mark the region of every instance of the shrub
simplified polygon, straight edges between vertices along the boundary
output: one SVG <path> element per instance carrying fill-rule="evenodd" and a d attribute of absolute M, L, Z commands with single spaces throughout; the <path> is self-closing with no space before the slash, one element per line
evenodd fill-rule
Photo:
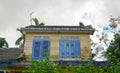
<path fill-rule="evenodd" d="M 93 62 L 93 61 L 88 62 L 88 64 L 84 66 L 75 66 L 71 65 L 66 67 L 63 67 L 53 63 L 54 62 L 50 62 L 49 60 L 46 59 L 46 60 L 39 61 L 41 60 L 37 61 L 39 60 L 31 61 L 31 66 L 28 67 L 28 69 L 27 73 L 120 73 L 120 65 L 119 60 L 115 57 L 111 57 L 111 59 L 110 57 L 108 61 L 111 63 L 111 66 L 95 66 Z"/>

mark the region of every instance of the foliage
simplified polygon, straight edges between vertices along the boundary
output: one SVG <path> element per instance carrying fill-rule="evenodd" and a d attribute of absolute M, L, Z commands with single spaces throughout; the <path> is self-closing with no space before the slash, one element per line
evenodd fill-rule
<path fill-rule="evenodd" d="M 15 29 L 21 33 L 21 36 L 15 41 L 15 45 L 20 45 L 18 46 L 24 47 L 25 40 L 25 36 L 21 29 L 19 28 Z M 46 24 L 43 22 L 39 23 L 38 19 L 36 18 L 31 19 L 34 21 L 36 27 L 37 26 L 44 26 Z"/>
<path fill-rule="evenodd" d="M 0 48 L 8 48 L 9 46 L 6 40 L 4 39 L 6 38 L 0 38 Z"/>
<path fill-rule="evenodd" d="M 92 59 L 97 55 L 94 53 L 92 53 L 91 58 Z"/>
<path fill-rule="evenodd" d="M 15 45 L 19 45 L 20 47 L 24 47 L 25 39 L 25 35 L 20 28 L 15 29 L 21 33 L 21 36 L 15 41 Z M 36 26 L 44 26 L 46 24 L 43 22 L 39 23 L 38 19 L 36 18 L 31 19 L 33 20 Z"/>
<path fill-rule="evenodd" d="M 25 37 L 25 36 L 21 29 L 19 28 L 15 29 L 21 33 L 21 36 L 15 41 L 15 45 L 19 45 L 23 47 L 24 47 Z"/>
<path fill-rule="evenodd" d="M 48 60 L 46 59 L 44 60 L 43 60 L 39 61 L 41 60 L 37 61 L 39 60 L 33 61 L 31 62 L 32 66 L 29 66 L 28 69 L 27 73 L 65 73 L 65 69 L 64 69 L 60 66 L 56 64 L 54 64 Z"/>
<path fill-rule="evenodd" d="M 99 53 L 99 56 L 108 58 L 108 56 L 115 55 L 113 56 L 118 56 L 116 55 L 120 56 L 120 52 L 117 50 L 120 50 L 120 49 L 117 45 L 116 47 L 116 44 L 120 44 L 114 40 L 120 41 L 119 40 L 118 35 L 120 34 L 119 31 L 118 23 L 119 25 L 120 23 L 120 17 L 112 18 L 114 17 L 110 18 L 110 22 L 109 26 L 107 26 L 103 27 L 103 31 L 101 34 L 99 31 L 95 31 L 98 33 L 92 37 L 94 37 L 99 41 L 95 42 L 92 41 L 92 48 L 94 48 L 94 51 L 97 57 Z M 113 34 L 113 39 L 112 40 L 108 37 L 112 37 Z M 109 35 L 110 33 L 111 35 L 112 36 Z"/>
<path fill-rule="evenodd" d="M 98 66 L 77 66 L 79 67 L 75 66 L 71 66 L 70 69 L 73 73 L 119 73 L 120 71 L 120 67 L 118 66 L 112 66 L 108 67 L 106 66 L 102 67 Z"/>
<path fill-rule="evenodd" d="M 84 26 L 83 22 L 79 22 L 79 26 Z"/>
<path fill-rule="evenodd" d="M 107 50 L 106 52 L 106 56 L 110 57 L 113 56 L 114 56 L 120 60 L 120 34 L 115 34 L 114 36 L 114 40 L 111 41 L 110 45 Z"/>
<path fill-rule="evenodd" d="M 79 26 L 84 27 L 84 26 L 89 28 L 93 28 L 91 24 L 86 26 L 85 26 L 83 22 L 79 22 Z"/>
<path fill-rule="evenodd" d="M 71 66 L 70 69 L 73 73 L 104 73 L 104 69 L 103 71 L 102 67 L 89 66 Z"/>
<path fill-rule="evenodd" d="M 37 18 L 33 18 L 33 20 L 36 26 L 44 26 L 46 24 L 43 22 L 39 23 L 39 20 Z"/>
<path fill-rule="evenodd" d="M 120 65 L 119 61 L 116 57 L 112 56 L 109 60 L 109 61 L 111 64 L 111 66 L 94 66 L 94 62 L 93 61 L 89 61 L 87 65 L 83 66 L 74 66 L 72 65 L 64 67 L 58 65 L 53 63 L 54 62 L 51 62 L 48 60 L 47 59 L 45 60 L 40 61 L 40 60 L 33 61 L 31 62 L 32 66 L 29 66 L 28 69 L 27 73 L 119 73 L 120 71 Z"/>
<path fill-rule="evenodd" d="M 119 73 L 120 71 L 120 63 L 118 59 L 114 56 L 110 57 L 109 61 L 111 64 L 111 66 L 94 66 L 94 63 L 92 61 L 86 66 L 70 66 L 68 67 L 71 72 L 76 73 Z"/>
<path fill-rule="evenodd" d="M 107 29 L 113 28 L 112 29 L 112 33 L 114 33 L 114 37 L 112 41 L 111 39 L 111 41 L 106 52 L 105 51 L 105 55 L 109 60 L 109 57 L 114 56 L 118 59 L 120 60 L 120 34 L 118 28 L 119 27 L 117 27 L 120 22 L 120 17 L 116 17 L 118 18 L 112 18 L 110 19 L 111 25 L 110 23 L 110 28 Z"/>
<path fill-rule="evenodd" d="M 91 24 L 86 26 L 89 28 L 93 28 Z"/>

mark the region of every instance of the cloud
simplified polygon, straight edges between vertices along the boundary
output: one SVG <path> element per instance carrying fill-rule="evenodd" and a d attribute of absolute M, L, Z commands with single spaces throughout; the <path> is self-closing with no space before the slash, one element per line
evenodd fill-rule
<path fill-rule="evenodd" d="M 118 0 L 91 0 L 70 0 L 0 0 L 0 36 L 2 36 L 6 37 L 11 46 L 15 46 L 14 43 L 17 37 L 19 37 L 19 32 L 16 31 L 16 28 L 21 27 L 22 27 L 26 26 L 30 24 L 29 15 L 31 12 L 35 12 L 33 15 L 33 17 L 37 17 L 40 21 L 43 21 L 47 24 L 45 25 L 54 24 L 65 24 L 74 25 L 78 25 L 79 21 L 83 21 L 86 25 L 91 24 L 95 27 L 97 27 L 98 24 L 109 24 L 109 21 L 110 15 L 117 16 L 119 15 L 120 11 L 119 3 L 120 1 Z M 86 14 L 84 13 L 88 14 L 85 17 L 87 18 L 81 18 Z M 14 33 L 14 37 L 13 39 L 13 35 Z"/>

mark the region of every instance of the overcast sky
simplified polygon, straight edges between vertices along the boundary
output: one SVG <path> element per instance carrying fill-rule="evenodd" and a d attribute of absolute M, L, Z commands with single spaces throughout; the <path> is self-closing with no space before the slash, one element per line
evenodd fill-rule
<path fill-rule="evenodd" d="M 32 17 L 36 17 L 41 21 L 45 22 L 47 26 L 48 25 L 78 25 L 79 21 L 81 21 L 85 23 L 86 25 L 91 24 L 95 27 L 103 25 L 105 26 L 105 25 L 109 24 L 109 18 L 112 16 L 117 17 L 115 16 L 120 16 L 120 5 L 119 7 L 120 0 L 0 0 L 0 37 L 5 37 L 9 44 L 10 44 L 10 48 L 11 47 L 15 46 L 14 43 L 16 39 L 20 36 L 19 32 L 16 31 L 16 28 L 22 27 L 30 25 L 30 16 L 29 16 L 31 12 L 35 12 L 34 13 L 32 16 Z"/>

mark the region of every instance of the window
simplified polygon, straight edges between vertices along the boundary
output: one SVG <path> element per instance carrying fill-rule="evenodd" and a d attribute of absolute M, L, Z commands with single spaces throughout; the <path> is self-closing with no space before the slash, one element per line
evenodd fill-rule
<path fill-rule="evenodd" d="M 80 57 L 80 42 L 79 37 L 75 37 L 74 35 L 73 39 L 71 35 L 70 37 L 68 36 L 64 36 L 66 37 L 62 36 L 59 43 L 60 43 L 60 58 L 69 58 L 67 59 L 71 58 L 74 59 Z M 67 37 L 68 37 L 68 38 L 67 39 Z"/>
<path fill-rule="evenodd" d="M 50 44 L 50 40 L 45 40 L 43 36 L 43 39 L 34 39 L 33 42 L 32 53 L 32 57 L 33 59 L 42 60 L 46 58 L 47 56 L 49 58 Z M 38 38 L 38 37 L 37 36 L 37 38 Z"/>

